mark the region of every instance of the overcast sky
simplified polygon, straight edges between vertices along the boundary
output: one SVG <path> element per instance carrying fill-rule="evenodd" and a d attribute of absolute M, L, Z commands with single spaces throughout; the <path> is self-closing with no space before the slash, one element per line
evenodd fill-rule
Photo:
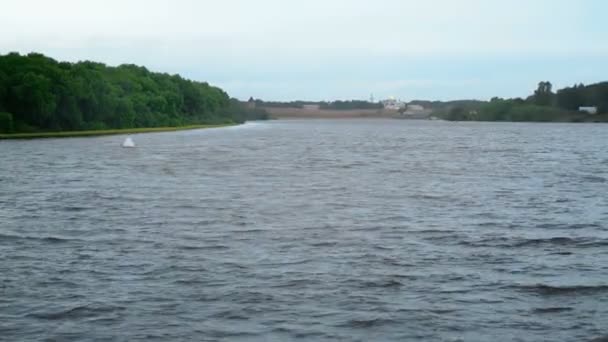
<path fill-rule="evenodd" d="M 0 0 L 0 53 L 37 51 L 59 60 L 77 61 L 87 59 L 114 65 L 128 63 L 143 65 L 154 71 L 175 73 L 223 87 L 230 95 L 244 99 L 252 96 L 269 100 L 295 100 L 367 99 L 372 92 L 376 98 L 394 96 L 405 100 L 507 97 L 525 96 L 531 93 L 539 80 L 550 80 L 557 88 L 579 82 L 587 83 L 608 80 L 608 1 L 598 0 L 241 0 Z"/>

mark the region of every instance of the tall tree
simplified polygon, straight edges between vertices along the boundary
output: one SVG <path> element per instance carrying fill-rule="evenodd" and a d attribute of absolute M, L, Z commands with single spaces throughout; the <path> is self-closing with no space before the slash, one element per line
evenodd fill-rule
<path fill-rule="evenodd" d="M 552 90 L 552 86 L 551 82 L 543 81 L 538 84 L 538 87 L 534 94 L 534 102 L 536 105 L 547 106 L 552 104 L 553 96 Z"/>

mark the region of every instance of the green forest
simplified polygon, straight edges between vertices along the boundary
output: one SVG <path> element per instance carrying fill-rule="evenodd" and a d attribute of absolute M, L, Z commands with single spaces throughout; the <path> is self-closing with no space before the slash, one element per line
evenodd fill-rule
<path fill-rule="evenodd" d="M 450 103 L 440 106 L 435 105 L 434 115 L 453 121 L 515 121 L 556 122 L 608 122 L 608 82 L 604 82 L 588 85 L 579 84 L 553 92 L 552 85 L 549 81 L 539 82 L 536 92 L 525 99 L 519 98 L 512 99 L 492 98 L 489 102 L 469 101 L 462 101 Z M 598 113 L 594 114 L 579 111 L 579 107 L 595 107 Z"/>
<path fill-rule="evenodd" d="M 151 72 L 144 67 L 129 64 L 113 67 L 100 63 L 85 61 L 76 63 L 60 62 L 35 52 L 25 55 L 11 53 L 0 56 L 0 133 L 19 133 L 157 127 L 175 127 L 188 125 L 238 123 L 251 118 L 265 118 L 266 114 L 258 110 L 249 110 L 238 101 L 230 98 L 223 90 L 203 82 L 195 82 L 176 75 Z"/>

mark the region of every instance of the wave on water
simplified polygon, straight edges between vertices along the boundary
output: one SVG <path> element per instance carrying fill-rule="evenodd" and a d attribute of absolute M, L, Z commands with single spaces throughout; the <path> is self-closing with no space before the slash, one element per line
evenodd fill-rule
<path fill-rule="evenodd" d="M 114 312 L 126 310 L 126 308 L 121 306 L 106 306 L 93 304 L 91 305 L 84 305 L 67 308 L 62 310 L 48 311 L 39 311 L 27 314 L 25 316 L 39 319 L 50 320 L 75 319 L 88 318 L 100 316 L 100 315 Z"/>
<path fill-rule="evenodd" d="M 268 124 L 267 123 L 261 122 L 255 122 L 249 121 L 239 125 L 220 127 L 220 128 L 232 130 L 238 130 L 255 128 L 259 128 L 264 126 Z"/>
<path fill-rule="evenodd" d="M 474 247 L 490 247 L 515 248 L 538 247 L 575 247 L 579 248 L 590 247 L 603 247 L 608 246 L 608 239 L 593 238 L 585 237 L 560 237 L 538 238 L 524 238 L 494 237 L 471 241 L 463 240 L 459 244 Z"/>
<path fill-rule="evenodd" d="M 584 182 L 597 183 L 603 183 L 607 182 L 607 179 L 603 177 L 589 175 L 587 176 L 583 176 L 582 179 Z"/>
<path fill-rule="evenodd" d="M 527 239 L 517 243 L 512 246 L 517 247 L 537 246 L 541 245 L 567 246 L 580 247 L 597 247 L 608 246 L 608 240 L 604 239 L 586 238 L 553 237 L 551 238 L 545 238 Z"/>
<path fill-rule="evenodd" d="M 392 324 L 398 323 L 392 319 L 376 318 L 371 319 L 353 319 L 339 325 L 339 326 L 353 328 L 361 328 L 359 329 L 369 328 L 387 325 Z"/>
<path fill-rule="evenodd" d="M 544 284 L 535 284 L 533 285 L 519 285 L 513 286 L 517 289 L 524 292 L 528 292 L 543 296 L 552 296 L 585 295 L 596 295 L 596 294 L 608 292 L 608 285 L 583 285 L 561 286 L 556 286 Z"/>
<path fill-rule="evenodd" d="M 76 240 L 76 239 L 49 236 L 43 237 L 23 236 L 19 235 L 5 234 L 0 234 L 0 240 L 9 241 L 17 241 L 21 240 L 32 241 L 37 241 L 45 243 L 49 243 L 53 244 L 60 243 L 65 243 Z"/>
<path fill-rule="evenodd" d="M 403 286 L 405 285 L 401 282 L 397 280 L 393 279 L 388 279 L 386 280 L 370 281 L 366 281 L 362 283 L 361 282 L 361 287 L 366 288 L 398 288 Z"/>
<path fill-rule="evenodd" d="M 535 313 L 542 314 L 547 314 L 564 312 L 568 312 L 574 310 L 572 307 L 548 307 L 544 308 L 536 308 L 532 311 Z"/>
<path fill-rule="evenodd" d="M 189 251 L 187 250 L 226 250 L 230 249 L 230 247 L 223 245 L 181 245 L 176 247 L 177 249 Z"/>
<path fill-rule="evenodd" d="M 535 228 L 548 229 L 561 229 L 568 230 L 583 229 L 587 228 L 590 229 L 594 229 L 603 228 L 601 225 L 593 223 L 591 224 L 585 224 L 581 223 L 575 224 L 569 224 L 549 223 L 542 223 L 544 224 L 539 224 L 535 226 Z"/>

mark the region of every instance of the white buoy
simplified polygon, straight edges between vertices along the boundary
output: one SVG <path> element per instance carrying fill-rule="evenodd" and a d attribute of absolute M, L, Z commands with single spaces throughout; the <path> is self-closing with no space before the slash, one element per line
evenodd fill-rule
<path fill-rule="evenodd" d="M 127 148 L 133 148 L 136 146 L 131 138 L 131 137 L 127 137 L 124 142 L 123 141 L 122 147 Z"/>

